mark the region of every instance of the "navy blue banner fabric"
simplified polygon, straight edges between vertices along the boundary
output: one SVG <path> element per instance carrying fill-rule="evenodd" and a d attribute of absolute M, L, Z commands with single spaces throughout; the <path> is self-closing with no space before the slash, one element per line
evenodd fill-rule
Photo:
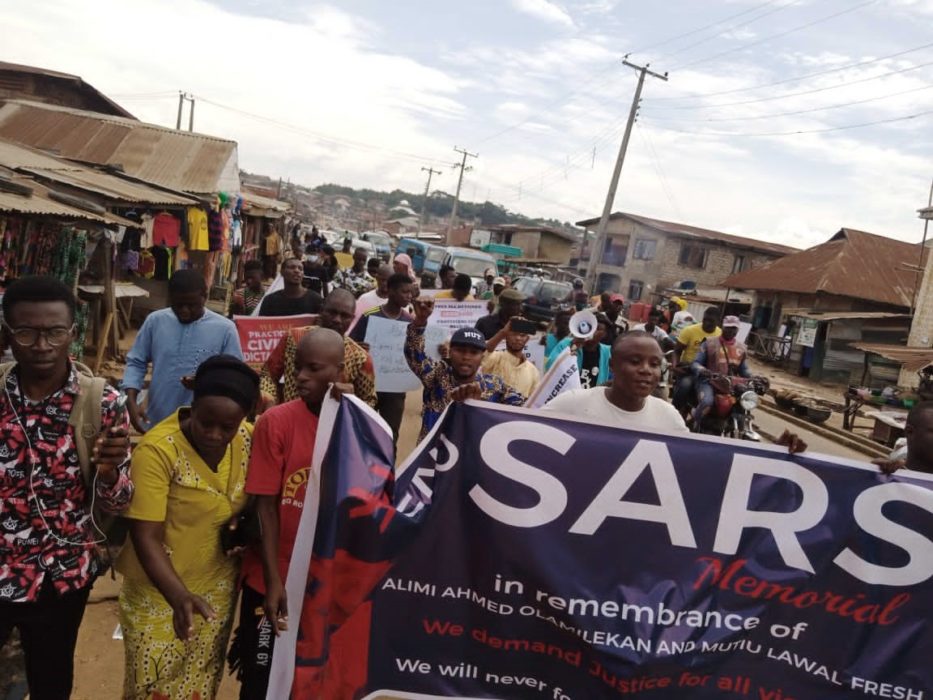
<path fill-rule="evenodd" d="M 544 413 L 469 404 L 452 406 L 394 486 L 394 492 L 373 513 L 381 527 L 357 530 L 355 542 L 340 542 L 365 560 L 392 559 L 365 604 L 357 606 L 334 634 L 327 665 L 331 697 L 377 697 L 384 691 L 445 697 L 573 699 L 630 696 L 662 698 L 749 698 L 775 700 L 869 697 L 921 698 L 933 692 L 933 643 L 928 622 L 933 616 L 933 491 L 926 477 L 884 476 L 874 470 L 741 443 L 633 432 L 579 422 Z M 345 462 L 367 460 L 365 446 L 331 453 L 321 473 L 367 474 L 367 492 L 373 493 L 372 471 Z M 366 547 L 359 537 L 383 540 Z M 341 412 L 360 410 L 344 401 Z"/>

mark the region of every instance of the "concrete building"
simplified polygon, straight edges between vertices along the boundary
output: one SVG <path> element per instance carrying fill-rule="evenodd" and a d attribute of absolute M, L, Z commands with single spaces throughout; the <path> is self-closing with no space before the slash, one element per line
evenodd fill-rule
<path fill-rule="evenodd" d="M 681 224 L 654 219 L 623 212 L 616 212 L 611 215 L 607 230 L 607 236 L 597 272 L 596 291 L 619 291 L 631 302 L 657 300 L 666 289 L 682 287 L 685 281 L 697 287 L 717 288 L 723 279 L 731 274 L 754 268 L 797 251 L 790 247 Z M 577 222 L 579 226 L 595 232 L 599 222 L 599 217 Z M 587 250 L 581 255 L 580 266 L 585 267 L 591 253 Z"/>
<path fill-rule="evenodd" d="M 574 234 L 564 230 L 545 226 L 535 226 L 507 224 L 481 227 L 474 227 L 470 236 L 470 245 L 481 247 L 488 244 L 511 246 L 521 250 L 521 256 L 515 261 L 527 264 L 543 263 L 548 264 L 566 265 L 570 262 L 571 251 L 578 238 Z M 476 245 L 475 241 L 481 241 L 480 245 Z"/>

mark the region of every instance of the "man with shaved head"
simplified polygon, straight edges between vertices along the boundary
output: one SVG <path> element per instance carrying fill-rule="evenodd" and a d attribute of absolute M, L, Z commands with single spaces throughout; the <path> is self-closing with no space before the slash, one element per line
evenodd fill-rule
<path fill-rule="evenodd" d="M 307 333 L 324 327 L 344 336 L 345 349 L 344 358 L 344 381 L 352 385 L 354 394 L 374 408 L 376 401 L 374 370 L 371 357 L 366 350 L 346 335 L 354 317 L 356 298 L 347 289 L 334 289 L 326 298 L 320 315 L 315 325 L 291 329 L 272 352 L 261 371 L 261 409 L 265 410 L 271 406 L 298 398 L 298 389 L 295 373 L 295 358 L 299 341 Z"/>
<path fill-rule="evenodd" d="M 341 334 L 329 328 L 319 328 L 300 337 L 295 354 L 295 381 L 298 398 L 271 408 L 259 418 L 254 433 L 245 492 L 255 497 L 262 530 L 261 547 L 247 551 L 243 564 L 243 586 L 240 629 L 237 634 L 242 676 L 243 697 L 265 697 L 274 637 L 288 625 L 288 611 L 284 583 L 303 507 L 315 444 L 319 413 L 330 386 L 341 381 L 344 368 L 345 342 Z M 339 385 L 343 391 L 353 391 L 348 385 Z M 297 601 L 295 624 L 300 602 Z"/>

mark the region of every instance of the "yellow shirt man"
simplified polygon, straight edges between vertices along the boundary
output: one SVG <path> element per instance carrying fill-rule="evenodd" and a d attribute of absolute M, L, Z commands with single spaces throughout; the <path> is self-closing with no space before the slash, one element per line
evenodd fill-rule
<path fill-rule="evenodd" d="M 453 296 L 453 289 L 445 289 L 437 292 L 434 296 L 435 299 L 441 299 L 456 300 L 456 297 Z M 474 301 L 474 297 L 472 294 L 468 294 L 462 301 Z"/>
<path fill-rule="evenodd" d="M 483 360 L 481 367 L 482 371 L 499 376 L 504 381 L 527 398 L 534 390 L 540 380 L 540 373 L 537 367 L 524 357 L 519 358 L 504 349 L 487 354 Z"/>
<path fill-rule="evenodd" d="M 701 323 L 697 323 L 682 329 L 677 337 L 677 343 L 687 346 L 680 355 L 680 362 L 692 363 L 698 353 L 700 346 L 705 339 L 709 337 L 719 337 L 721 334 L 721 328 L 717 326 L 713 332 L 707 333 L 703 328 Z"/>

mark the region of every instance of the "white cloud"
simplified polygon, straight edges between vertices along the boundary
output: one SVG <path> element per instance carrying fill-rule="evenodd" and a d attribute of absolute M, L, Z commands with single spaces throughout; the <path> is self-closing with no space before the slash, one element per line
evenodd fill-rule
<path fill-rule="evenodd" d="M 567 27 L 574 27 L 575 23 L 566 10 L 550 0 L 512 0 L 512 5 L 516 10 L 535 17 L 544 21 L 563 25 Z"/>

